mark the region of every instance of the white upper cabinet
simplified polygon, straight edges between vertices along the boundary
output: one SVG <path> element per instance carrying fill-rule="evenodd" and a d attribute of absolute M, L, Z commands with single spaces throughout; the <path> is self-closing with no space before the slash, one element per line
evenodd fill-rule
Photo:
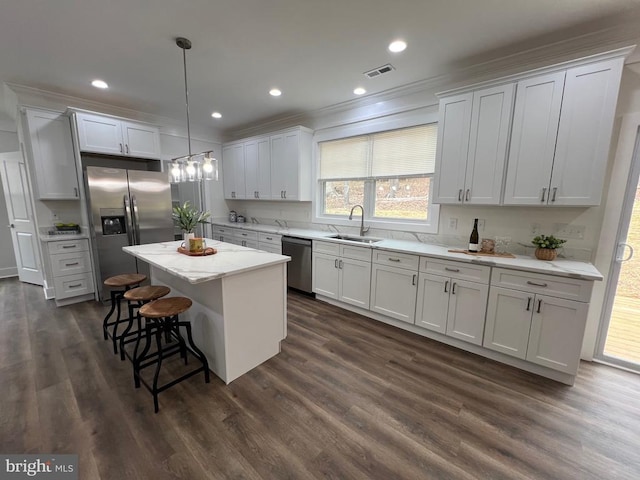
<path fill-rule="evenodd" d="M 546 201 L 554 158 L 557 135 L 557 127 L 559 122 L 565 76 L 564 71 L 523 80 L 518 82 L 514 114 L 504 199 L 504 204 L 535 205 Z"/>
<path fill-rule="evenodd" d="M 623 57 L 580 66 L 563 71 L 518 81 L 511 144 L 508 162 L 504 204 L 511 205 L 561 205 L 592 206 L 600 203 L 623 64 Z"/>
<path fill-rule="evenodd" d="M 35 180 L 35 187 L 37 198 L 44 200 L 79 200 L 79 192 L 71 130 L 71 126 L 69 117 L 61 113 L 31 109 L 26 109 L 26 141 Z"/>
<path fill-rule="evenodd" d="M 223 170 L 223 188 L 225 199 L 245 199 L 245 146 L 242 142 L 229 145 L 224 146 L 222 150 L 223 154 L 222 166 Z"/>
<path fill-rule="evenodd" d="M 436 165 L 434 203 L 466 204 L 500 204 L 508 139 L 514 92 L 514 84 L 506 84 L 451 97 L 443 98 L 440 102 L 440 113 Z"/>
<path fill-rule="evenodd" d="M 224 184 L 225 199 L 247 199 L 311 201 L 311 145 L 312 131 L 303 127 L 296 127 L 264 137 L 245 139 L 223 147 Z M 239 161 L 232 162 L 227 159 L 231 154 L 235 160 L 238 154 L 230 146 L 241 145 L 244 149 L 242 165 Z M 243 186 L 239 184 L 242 177 Z"/>
<path fill-rule="evenodd" d="M 246 193 L 245 198 L 252 199 L 271 199 L 271 171 L 270 160 L 271 156 L 270 147 L 270 137 L 264 137 L 244 143 L 244 152 L 245 160 L 244 164 L 245 174 L 245 185 Z"/>
<path fill-rule="evenodd" d="M 79 146 L 81 151 L 142 158 L 160 158 L 160 151 L 159 130 L 151 125 L 142 124 L 105 116 L 83 113 L 75 113 L 79 140 Z"/>

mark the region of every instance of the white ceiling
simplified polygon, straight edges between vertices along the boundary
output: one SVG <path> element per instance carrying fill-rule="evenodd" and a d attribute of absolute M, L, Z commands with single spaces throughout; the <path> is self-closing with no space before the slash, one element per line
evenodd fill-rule
<path fill-rule="evenodd" d="M 354 87 L 364 86 L 370 95 L 522 51 L 585 34 L 637 13 L 639 0 L 265 0 L 2 0 L 0 23 L 0 81 L 34 87 L 184 121 L 185 114 L 182 51 L 174 44 L 176 36 L 185 36 L 194 43 L 187 56 L 192 124 L 227 131 L 276 117 L 306 112 L 352 100 Z M 389 62 L 397 69 L 381 78 L 367 79 L 362 73 Z M 385 48 L 395 38 L 407 40 L 407 51 L 394 55 Z M 94 77 L 107 81 L 111 87 L 103 92 L 88 85 Z M 268 90 L 275 85 L 284 92 L 280 98 L 269 97 Z M 209 116 L 213 110 L 221 111 L 223 118 L 216 121 Z"/>

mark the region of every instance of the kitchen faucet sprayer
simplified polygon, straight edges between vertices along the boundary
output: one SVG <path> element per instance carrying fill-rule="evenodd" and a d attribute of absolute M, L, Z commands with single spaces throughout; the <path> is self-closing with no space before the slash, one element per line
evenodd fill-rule
<path fill-rule="evenodd" d="M 362 205 L 357 204 L 351 209 L 349 217 L 349 221 L 353 219 L 353 212 L 357 206 L 361 209 L 361 221 L 360 232 L 360 236 L 364 236 L 369 230 L 370 227 L 365 227 L 364 224 L 364 210 L 362 206 Z"/>

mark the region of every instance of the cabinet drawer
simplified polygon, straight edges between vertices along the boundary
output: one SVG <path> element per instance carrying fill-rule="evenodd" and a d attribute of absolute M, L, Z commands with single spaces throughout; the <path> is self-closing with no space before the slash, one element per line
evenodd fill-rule
<path fill-rule="evenodd" d="M 88 251 L 83 251 L 50 255 L 50 259 L 52 268 L 53 276 L 55 277 L 67 275 L 91 272 L 91 265 L 89 253 Z"/>
<path fill-rule="evenodd" d="M 233 235 L 242 240 L 249 240 L 257 242 L 258 240 L 258 232 L 254 231 L 248 231 L 240 229 L 236 229 L 236 230 Z"/>
<path fill-rule="evenodd" d="M 258 240 L 261 244 L 266 243 L 272 244 L 275 245 L 281 245 L 281 235 L 275 234 L 270 233 L 258 232 Z"/>
<path fill-rule="evenodd" d="M 261 242 L 260 244 L 259 242 L 259 250 L 260 250 L 271 253 L 278 254 L 282 254 L 282 249 L 280 245 L 275 245 L 267 243 L 266 244 Z"/>
<path fill-rule="evenodd" d="M 540 293 L 554 297 L 558 297 L 583 302 L 589 302 L 593 285 L 592 281 L 519 271 L 500 268 L 494 268 L 491 281 L 492 285 L 534 293 Z"/>
<path fill-rule="evenodd" d="M 57 241 L 49 242 L 48 245 L 49 253 L 52 254 L 67 253 L 83 251 L 89 251 L 88 243 L 88 239 L 79 239 L 77 240 Z"/>
<path fill-rule="evenodd" d="M 329 255 L 340 256 L 340 244 L 333 242 L 326 242 L 313 240 L 312 245 L 313 243 L 313 252 L 324 253 Z"/>
<path fill-rule="evenodd" d="M 398 267 L 407 269 L 418 270 L 420 257 L 416 255 L 406 254 L 388 251 L 379 250 L 375 250 L 373 254 L 373 261 L 374 263 Z"/>
<path fill-rule="evenodd" d="M 66 298 L 88 294 L 90 294 L 94 292 L 92 273 L 87 273 L 70 275 L 54 278 L 55 297 L 59 300 Z"/>
<path fill-rule="evenodd" d="M 371 248 L 365 247 L 360 247 L 348 245 L 340 245 L 340 256 L 347 258 L 358 260 L 363 260 L 371 263 L 372 253 Z"/>
<path fill-rule="evenodd" d="M 420 272 L 431 273 L 431 274 L 447 276 L 456 279 L 473 281 L 488 284 L 490 277 L 491 267 L 487 266 L 468 264 L 460 262 L 442 260 L 425 257 L 420 257 Z"/>
<path fill-rule="evenodd" d="M 214 234 L 223 235 L 233 235 L 238 229 L 230 227 L 228 227 L 213 225 L 213 230 Z"/>

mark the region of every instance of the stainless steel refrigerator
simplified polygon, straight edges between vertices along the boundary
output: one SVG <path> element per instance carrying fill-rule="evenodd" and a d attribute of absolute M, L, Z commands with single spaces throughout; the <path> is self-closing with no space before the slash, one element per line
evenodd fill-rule
<path fill-rule="evenodd" d="M 91 234 L 94 253 L 97 257 L 96 276 L 100 300 L 108 299 L 109 295 L 103 284 L 105 279 L 114 275 L 137 272 L 149 275 L 149 268 L 147 264 L 122 251 L 123 246 L 170 241 L 174 240 L 174 228 L 171 216 L 172 209 L 170 185 L 167 177 L 167 173 L 87 166 L 85 176 L 91 221 Z"/>

